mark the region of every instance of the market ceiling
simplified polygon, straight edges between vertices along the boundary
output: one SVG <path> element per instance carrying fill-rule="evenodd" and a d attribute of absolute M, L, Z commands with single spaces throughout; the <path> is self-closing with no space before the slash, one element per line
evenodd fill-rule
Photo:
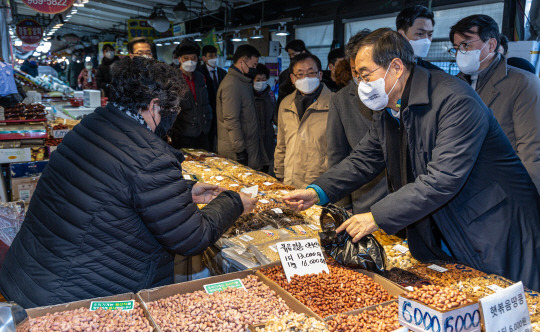
<path fill-rule="evenodd" d="M 338 18 L 347 18 L 362 17 L 397 12 L 409 5 L 416 4 L 428 5 L 430 2 L 433 7 L 469 2 L 468 0 L 359 0 L 355 1 L 343 0 L 223 0 L 219 9 L 211 12 L 204 5 L 203 0 L 184 0 L 183 2 L 192 14 L 186 22 L 187 33 L 208 31 L 212 28 L 223 30 L 227 25 L 229 29 L 240 26 L 252 25 L 260 23 L 263 16 L 263 21 L 275 21 L 281 19 L 291 18 L 297 23 L 310 23 Z M 119 35 L 126 35 L 126 20 L 132 18 L 147 18 L 157 8 L 162 8 L 167 18 L 173 22 L 179 22 L 174 15 L 173 8 L 181 1 L 175 0 L 91 0 L 83 6 L 78 8 L 78 12 L 59 30 L 58 34 L 72 33 L 79 34 L 95 34 L 107 31 Z M 35 16 L 36 12 L 29 8 L 20 0 L 15 0 L 16 8 L 15 14 L 23 16 Z M 493 2 L 493 0 L 487 0 L 483 2 Z"/>

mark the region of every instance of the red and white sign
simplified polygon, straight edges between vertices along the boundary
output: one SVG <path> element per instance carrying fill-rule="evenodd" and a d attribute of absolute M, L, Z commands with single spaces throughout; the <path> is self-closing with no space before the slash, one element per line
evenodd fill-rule
<path fill-rule="evenodd" d="M 74 2 L 74 0 L 22 0 L 22 2 L 34 10 L 41 13 L 51 14 L 55 14 L 63 12 L 69 8 Z"/>
<path fill-rule="evenodd" d="M 32 19 L 25 19 L 18 22 L 16 26 L 16 33 L 19 38 L 24 44 L 28 44 L 32 45 L 39 44 L 39 43 L 43 37 L 43 27 L 36 21 Z"/>

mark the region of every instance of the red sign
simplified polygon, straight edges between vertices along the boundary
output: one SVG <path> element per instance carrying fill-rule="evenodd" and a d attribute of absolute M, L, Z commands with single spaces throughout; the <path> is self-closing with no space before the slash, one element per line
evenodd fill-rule
<path fill-rule="evenodd" d="M 22 2 L 34 10 L 38 12 L 49 14 L 55 14 L 63 12 L 69 8 L 74 2 L 74 0 L 22 0 Z"/>
<path fill-rule="evenodd" d="M 17 23 L 16 28 L 16 33 L 23 43 L 30 44 L 39 44 L 43 36 L 43 27 L 37 21 L 30 19 L 25 19 Z"/>

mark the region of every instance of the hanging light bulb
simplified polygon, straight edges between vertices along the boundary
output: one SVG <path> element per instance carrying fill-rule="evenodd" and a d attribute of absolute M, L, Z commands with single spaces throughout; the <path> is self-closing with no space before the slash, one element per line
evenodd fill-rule
<path fill-rule="evenodd" d="M 204 0 L 203 2 L 205 7 L 210 11 L 214 11 L 218 10 L 221 6 L 221 0 Z"/>
<path fill-rule="evenodd" d="M 278 30 L 276 34 L 278 36 L 288 36 L 290 34 L 286 29 L 285 24 L 287 23 L 283 22 L 280 22 L 280 27 L 279 25 Z"/>
<path fill-rule="evenodd" d="M 240 34 L 238 30 L 236 30 L 231 41 L 236 42 L 241 42 L 242 40 L 240 36 Z"/>
<path fill-rule="evenodd" d="M 253 33 L 251 37 L 250 35 L 250 39 L 260 39 L 264 38 L 263 34 L 261 32 L 260 27 L 257 27 L 257 28 L 253 30 Z"/>
<path fill-rule="evenodd" d="M 180 1 L 173 9 L 174 14 L 177 20 L 182 21 L 183 21 L 188 18 L 189 14 L 189 11 L 185 4 L 184 5 L 183 1 Z"/>

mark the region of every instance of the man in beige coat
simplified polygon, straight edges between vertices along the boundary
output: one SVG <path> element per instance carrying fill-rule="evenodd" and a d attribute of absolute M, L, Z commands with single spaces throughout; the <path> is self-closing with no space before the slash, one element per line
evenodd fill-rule
<path fill-rule="evenodd" d="M 238 47 L 233 57 L 233 64 L 218 88 L 216 102 L 217 130 L 218 134 L 217 141 L 217 151 L 220 155 L 237 161 L 259 171 L 268 161 L 260 136 L 253 92 L 252 81 L 256 73 L 256 68 L 260 54 L 253 46 L 245 44 Z"/>
<path fill-rule="evenodd" d="M 472 15 L 461 20 L 451 28 L 450 38 L 454 46 L 454 52 L 460 72 L 458 76 L 469 83 L 489 108 L 493 110 L 494 115 L 535 184 L 540 193 L 540 79 L 533 74 L 507 64 L 507 59 L 498 52 L 501 37 L 497 23 L 490 17 L 486 15 Z"/>
<path fill-rule="evenodd" d="M 277 145 L 274 156 L 275 160 L 274 170 L 277 178 L 281 180 L 286 184 L 299 188 L 303 188 L 311 183 L 328 169 L 326 132 L 329 103 L 333 94 L 322 82 L 321 61 L 313 54 L 305 53 L 296 56 L 291 63 L 291 79 L 297 90 L 286 97 L 279 106 L 278 119 L 278 128 Z"/>

